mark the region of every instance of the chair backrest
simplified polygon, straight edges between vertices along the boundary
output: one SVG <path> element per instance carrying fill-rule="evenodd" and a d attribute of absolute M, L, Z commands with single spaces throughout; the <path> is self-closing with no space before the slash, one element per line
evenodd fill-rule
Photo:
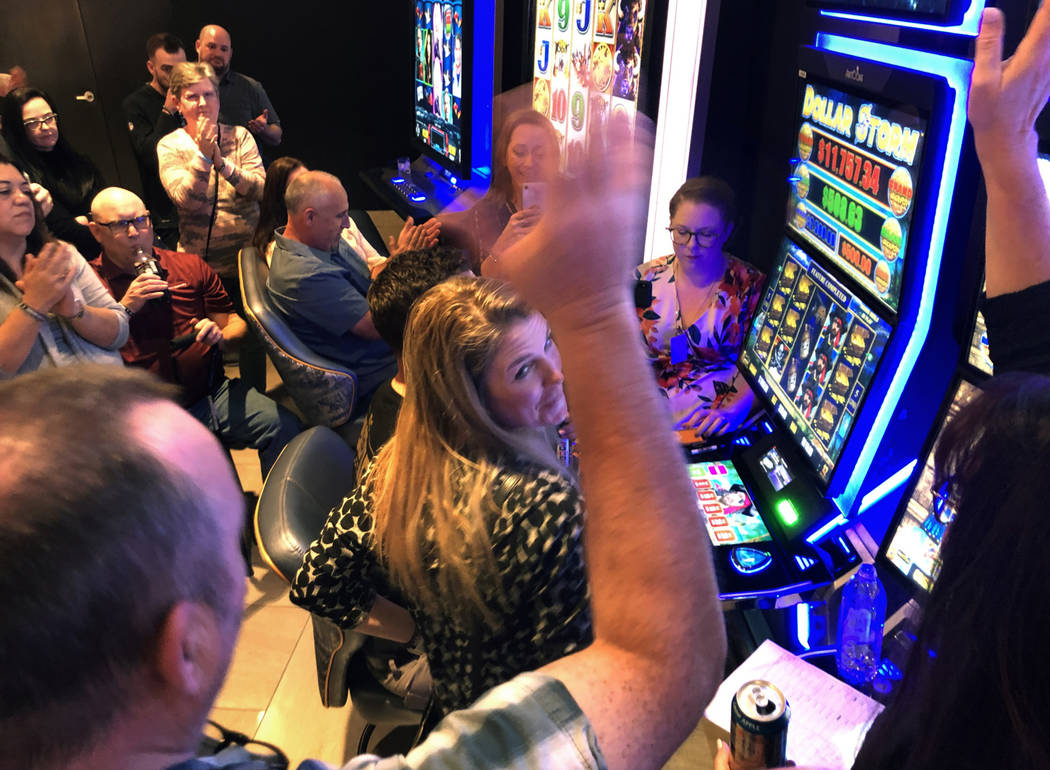
<path fill-rule="evenodd" d="M 351 370 L 310 350 L 291 329 L 274 306 L 266 287 L 269 269 L 264 257 L 255 247 L 248 246 L 239 252 L 239 272 L 242 297 L 248 321 L 258 333 L 269 355 L 296 405 L 309 423 L 335 428 L 349 421 L 355 405 L 357 393 L 357 377 Z"/>
<path fill-rule="evenodd" d="M 298 435 L 286 445 L 268 475 L 261 491 L 255 513 L 256 538 L 261 556 L 275 572 L 290 583 L 302 562 L 306 551 L 320 533 L 329 513 L 351 491 L 354 484 L 354 452 L 335 431 L 322 426 L 315 426 Z"/>

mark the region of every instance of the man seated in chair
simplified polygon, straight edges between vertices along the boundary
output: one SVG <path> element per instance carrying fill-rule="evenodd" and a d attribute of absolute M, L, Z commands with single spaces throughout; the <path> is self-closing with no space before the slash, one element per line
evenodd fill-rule
<path fill-rule="evenodd" d="M 303 429 L 295 415 L 238 379 L 228 379 L 223 371 L 221 351 L 238 344 L 247 332 L 246 323 L 236 312 L 216 273 L 196 255 L 153 248 L 153 225 L 142 201 L 130 191 L 115 187 L 102 190 L 92 202 L 90 230 L 103 249 L 101 255 L 91 262 L 103 283 L 118 300 L 130 318 L 130 337 L 120 352 L 126 364 L 146 368 L 164 380 L 182 386 L 184 407 L 217 435 L 225 447 L 258 449 L 263 479 L 286 444 Z"/>
<path fill-rule="evenodd" d="M 307 171 L 297 176 L 289 185 L 285 195 L 288 218 L 286 227 L 277 229 L 266 288 L 276 308 L 293 332 L 313 351 L 349 368 L 357 376 L 359 412 L 379 386 L 394 375 L 397 365 L 389 347 L 380 337 L 371 318 L 366 295 L 371 282 L 370 270 L 363 256 L 353 250 L 340 233 L 350 224 L 347 194 L 338 178 L 322 171 Z"/>
<path fill-rule="evenodd" d="M 204 766 L 192 758 L 197 736 L 231 658 L 244 591 L 239 535 L 244 510 L 230 469 L 213 437 L 133 372 L 68 368 L 30 374 L 0 386 L 0 615 L 0 693 L 0 742 L 10 765 L 40 769 L 86 767 L 195 770 Z M 583 175 L 588 187 L 554 205 L 535 229 L 500 257 L 509 278 L 548 320 L 561 351 L 581 451 L 581 481 L 588 503 L 586 550 L 596 638 L 590 646 L 491 689 L 468 709 L 451 713 L 406 757 L 357 757 L 346 768 L 553 767 L 660 767 L 695 726 L 721 679 L 726 643 L 708 542 L 679 448 L 637 338 L 637 320 L 626 279 L 645 232 L 644 172 L 620 179 L 644 164 L 624 156 L 607 173 Z"/>
<path fill-rule="evenodd" d="M 369 463 L 393 434 L 405 391 L 401 360 L 408 315 L 415 300 L 432 287 L 453 276 L 470 272 L 468 260 L 463 252 L 447 247 L 436 246 L 429 248 L 397 253 L 389 259 L 384 268 L 374 279 L 367 293 L 367 299 L 374 324 L 380 336 L 391 348 L 397 362 L 397 374 L 378 388 L 371 401 L 357 446 L 356 469 L 358 478 Z"/>

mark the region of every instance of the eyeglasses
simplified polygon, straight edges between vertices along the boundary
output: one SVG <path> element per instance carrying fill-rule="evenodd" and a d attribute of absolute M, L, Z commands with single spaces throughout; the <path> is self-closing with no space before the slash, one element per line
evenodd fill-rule
<path fill-rule="evenodd" d="M 57 125 L 57 115 L 54 113 L 50 113 L 40 117 L 22 121 L 25 128 L 32 131 L 37 131 L 49 125 Z"/>
<path fill-rule="evenodd" d="M 116 220 L 109 222 L 94 222 L 99 225 L 107 227 L 113 235 L 121 235 L 126 234 L 129 227 L 134 227 L 137 232 L 146 229 L 150 223 L 150 218 L 149 211 L 140 216 L 128 219 Z"/>
<path fill-rule="evenodd" d="M 682 227 L 666 227 L 674 244 L 679 245 L 688 245 L 695 236 L 698 246 L 702 248 L 707 248 L 714 244 L 720 235 L 720 231 L 707 229 L 696 231 L 692 231 Z"/>

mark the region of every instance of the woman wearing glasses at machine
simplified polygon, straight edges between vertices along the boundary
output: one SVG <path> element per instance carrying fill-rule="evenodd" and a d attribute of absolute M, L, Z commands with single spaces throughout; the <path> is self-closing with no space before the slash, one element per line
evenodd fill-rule
<path fill-rule="evenodd" d="M 764 275 L 753 266 L 723 251 L 734 226 L 735 204 L 733 192 L 724 181 L 711 177 L 688 179 L 671 199 L 669 228 L 675 253 L 641 265 L 636 272 L 636 302 L 643 335 L 658 382 L 668 399 L 681 440 L 685 443 L 697 443 L 736 429 L 747 418 L 754 398 L 735 363 L 760 299 Z"/>

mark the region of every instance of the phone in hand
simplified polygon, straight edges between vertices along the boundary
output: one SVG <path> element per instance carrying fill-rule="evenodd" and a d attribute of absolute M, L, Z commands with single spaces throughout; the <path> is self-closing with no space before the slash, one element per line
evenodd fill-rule
<path fill-rule="evenodd" d="M 535 206 L 541 210 L 543 210 L 547 193 L 547 183 L 543 182 L 524 182 L 522 188 L 522 202 L 523 208 L 528 208 Z"/>

